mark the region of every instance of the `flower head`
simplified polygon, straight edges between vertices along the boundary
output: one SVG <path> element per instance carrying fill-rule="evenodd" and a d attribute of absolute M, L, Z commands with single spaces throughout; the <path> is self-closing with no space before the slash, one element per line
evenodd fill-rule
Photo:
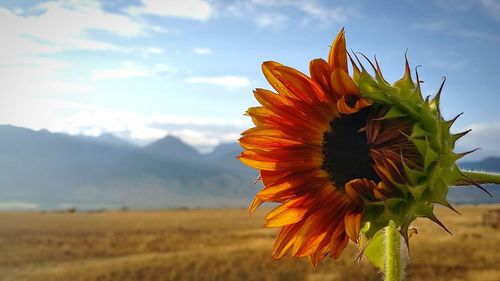
<path fill-rule="evenodd" d="M 257 88 L 253 93 L 261 106 L 249 108 L 247 112 L 256 126 L 242 133 L 240 145 L 245 149 L 239 157 L 242 162 L 259 170 L 264 187 L 256 196 L 250 207 L 252 213 L 262 202 L 275 202 L 280 204 L 266 216 L 266 226 L 280 228 L 273 250 L 274 258 L 280 258 L 288 254 L 294 257 L 309 256 L 313 265 L 317 265 L 328 255 L 338 258 L 350 240 L 359 244 L 361 236 L 369 239 L 392 220 L 407 240 L 409 224 L 418 217 L 426 217 L 442 225 L 433 214 L 434 203 L 450 206 L 446 199 L 449 184 L 460 181 L 473 182 L 460 172 L 454 162 L 465 154 L 453 153 L 454 143 L 466 133 L 450 134 L 450 128 L 455 119 L 446 122 L 440 114 L 439 101 L 442 85 L 434 99 L 422 98 L 418 73 L 415 83 L 412 79 L 409 64 L 406 60 L 404 77 L 392 84 L 386 83 L 376 59 L 374 64 L 367 59 L 375 73 L 374 77 L 368 73 L 355 54 L 351 55 L 346 51 L 345 34 L 342 29 L 333 43 L 327 60 L 315 59 L 310 62 L 310 76 L 276 62 L 264 62 L 262 68 L 265 76 L 276 92 Z M 352 69 L 349 75 L 348 61 Z"/>

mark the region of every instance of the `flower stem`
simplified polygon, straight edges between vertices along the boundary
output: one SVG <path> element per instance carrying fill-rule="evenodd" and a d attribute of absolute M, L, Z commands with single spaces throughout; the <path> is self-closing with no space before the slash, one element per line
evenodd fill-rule
<path fill-rule="evenodd" d="M 468 177 L 480 184 L 500 184 L 500 173 L 487 172 L 471 171 L 464 171 L 463 169 L 462 174 L 463 174 Z"/>
<path fill-rule="evenodd" d="M 388 226 L 385 229 L 385 256 L 384 260 L 385 262 L 384 266 L 385 276 L 385 281 L 403 281 L 403 263 L 401 257 L 401 237 L 394 222 L 390 221 Z"/>

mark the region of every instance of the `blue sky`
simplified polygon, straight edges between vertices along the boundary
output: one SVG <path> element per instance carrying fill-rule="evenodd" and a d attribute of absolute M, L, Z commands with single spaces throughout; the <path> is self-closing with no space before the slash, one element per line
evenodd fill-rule
<path fill-rule="evenodd" d="M 419 65 L 425 93 L 433 94 L 438 87 L 443 75 L 447 77 L 442 103 L 444 115 L 449 118 L 461 112 L 466 112 L 456 126 L 456 130 L 472 128 L 472 132 L 461 145 L 461 149 L 480 147 L 484 149 L 476 155 L 500 155 L 500 115 L 498 109 L 500 98 L 499 82 L 500 0 L 364 1 L 282 1 L 278 0 L 226 1 L 191 0 L 71 1 L 0 1 L 0 19 L 2 42 L 0 57 L 0 105 L 0 123 L 77 134 L 97 135 L 109 132 L 138 143 L 147 143 L 169 134 L 176 136 L 204 151 L 222 142 L 235 141 L 242 130 L 250 126 L 250 120 L 242 114 L 247 107 L 255 105 L 251 90 L 257 87 L 269 88 L 260 71 L 261 61 L 274 60 L 307 72 L 308 61 L 318 57 L 326 57 L 330 43 L 342 26 L 346 27 L 348 48 L 370 55 L 376 54 L 387 79 L 396 80 L 402 75 L 404 52 L 407 48 L 411 65 Z"/>

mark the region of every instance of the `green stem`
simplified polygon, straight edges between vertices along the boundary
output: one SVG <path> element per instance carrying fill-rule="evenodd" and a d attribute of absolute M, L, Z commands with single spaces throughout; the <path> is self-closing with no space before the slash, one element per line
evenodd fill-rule
<path fill-rule="evenodd" d="M 403 263 L 401 257 L 401 237 L 394 222 L 390 221 L 388 226 L 385 229 L 385 257 L 384 261 L 385 281 L 403 281 Z"/>
<path fill-rule="evenodd" d="M 500 173 L 487 172 L 471 171 L 461 170 L 462 174 L 480 184 L 500 184 Z M 460 181 L 455 184 L 457 185 L 470 185 L 470 183 L 465 180 L 460 180 Z"/>

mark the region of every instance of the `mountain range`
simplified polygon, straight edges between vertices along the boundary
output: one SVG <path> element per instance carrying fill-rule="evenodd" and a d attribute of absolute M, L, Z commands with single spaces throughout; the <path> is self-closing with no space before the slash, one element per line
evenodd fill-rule
<path fill-rule="evenodd" d="M 138 147 L 110 134 L 105 134 L 98 137 L 75 136 L 43 130 L 37 131 L 2 124 L 0 128 L 0 209 L 11 208 L 63 209 L 73 207 L 82 209 L 117 208 L 231 207 L 247 205 L 259 187 L 252 184 L 258 173 L 240 163 L 235 157 L 242 150 L 237 143 L 225 143 L 218 146 L 210 154 L 202 154 L 176 137 L 168 136 L 144 147 Z M 456 188 L 449 195 L 450 201 L 464 203 L 500 202 L 500 189 L 490 188 L 495 198 L 490 198 L 476 189 L 468 188 Z M 459 164 L 464 168 L 473 169 L 500 170 L 500 158 L 493 157 L 477 162 L 466 162 Z"/>

